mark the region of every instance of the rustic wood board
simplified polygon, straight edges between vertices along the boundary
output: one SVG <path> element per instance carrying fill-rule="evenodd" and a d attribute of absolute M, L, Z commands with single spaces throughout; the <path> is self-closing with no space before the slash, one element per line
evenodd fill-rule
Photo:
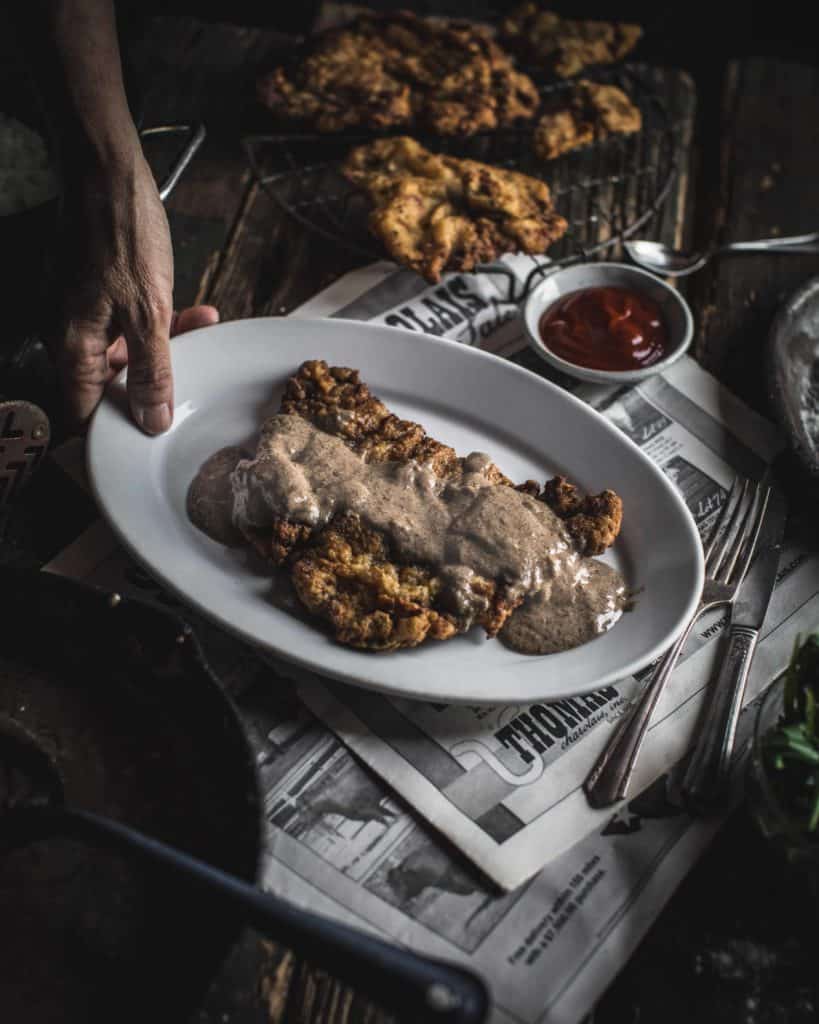
<path fill-rule="evenodd" d="M 759 58 L 729 64 L 726 76 L 721 116 L 720 188 L 713 190 L 708 212 L 713 240 L 717 243 L 805 233 L 819 229 L 819 68 Z M 764 374 L 759 372 L 769 327 L 778 306 L 809 277 L 819 273 L 819 255 L 742 255 L 717 260 L 692 283 L 702 311 L 695 353 L 705 366 L 760 412 L 768 412 Z M 708 224 L 699 242 L 707 244 Z"/>

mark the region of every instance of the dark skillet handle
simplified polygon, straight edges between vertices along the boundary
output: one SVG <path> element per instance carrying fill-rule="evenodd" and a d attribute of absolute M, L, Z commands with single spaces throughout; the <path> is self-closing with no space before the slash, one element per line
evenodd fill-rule
<path fill-rule="evenodd" d="M 390 944 L 374 936 L 291 905 L 200 860 L 119 823 L 88 812 L 33 806 L 6 811 L 2 824 L 3 832 L 41 838 L 57 834 L 96 842 L 110 848 L 139 854 L 143 860 L 175 873 L 182 880 L 198 886 L 206 894 L 254 928 L 354 986 L 386 1008 L 397 1012 L 402 1019 L 432 1024 L 479 1024 L 485 1019 L 489 1005 L 488 989 L 478 976 L 454 964 L 429 959 Z"/>

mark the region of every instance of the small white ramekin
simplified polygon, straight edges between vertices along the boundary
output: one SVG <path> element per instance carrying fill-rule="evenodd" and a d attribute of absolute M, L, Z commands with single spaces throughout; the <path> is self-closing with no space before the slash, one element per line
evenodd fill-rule
<path fill-rule="evenodd" d="M 662 372 L 682 356 L 689 347 L 693 338 L 693 318 L 689 306 L 676 289 L 651 273 L 627 264 L 598 262 L 573 265 L 550 272 L 546 268 L 546 276 L 530 293 L 523 307 L 523 318 L 530 345 L 540 357 L 559 370 L 578 379 L 600 383 L 637 382 Z M 668 352 L 662 359 L 644 368 L 619 371 L 600 370 L 574 364 L 553 353 L 545 344 L 540 334 L 539 326 L 541 318 L 548 308 L 569 293 L 592 287 L 620 287 L 644 293 L 658 304 L 663 314 L 669 337 Z"/>

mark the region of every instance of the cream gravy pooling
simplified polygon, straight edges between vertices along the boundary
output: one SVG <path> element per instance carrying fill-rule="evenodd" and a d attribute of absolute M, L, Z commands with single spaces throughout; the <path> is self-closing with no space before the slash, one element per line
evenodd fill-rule
<path fill-rule="evenodd" d="M 239 461 L 248 457 L 248 452 L 240 447 L 230 446 L 217 451 L 204 462 L 188 489 L 186 503 L 187 516 L 195 526 L 213 540 L 231 547 L 243 546 L 244 538 L 234 523 L 234 494 L 232 482 L 232 474 Z"/>
<path fill-rule="evenodd" d="M 578 574 L 575 581 L 553 579 L 551 586 L 543 587 L 530 596 L 509 618 L 498 636 L 504 644 L 522 653 L 533 654 L 548 654 L 570 649 L 585 643 L 611 628 L 622 615 L 627 603 L 627 593 L 623 577 L 610 566 L 592 559 L 579 557 Z"/>
<path fill-rule="evenodd" d="M 442 606 L 457 616 L 465 629 L 486 606 L 486 599 L 474 592 L 469 582 L 477 575 L 503 584 L 510 600 L 526 600 L 501 633 L 506 645 L 525 653 L 548 653 L 576 646 L 611 627 L 622 612 L 627 595 L 623 579 L 615 570 L 578 554 L 561 520 L 543 503 L 510 487 L 492 484 L 485 473 L 492 460 L 480 452 L 463 459 L 464 472 L 458 479 L 440 480 L 428 465 L 411 462 L 366 463 L 340 439 L 326 433 L 299 416 L 280 414 L 265 421 L 255 458 L 240 460 L 231 474 L 234 524 L 241 529 L 263 530 L 279 517 L 320 529 L 339 513 L 354 512 L 388 539 L 399 561 L 426 564 L 443 578 Z"/>

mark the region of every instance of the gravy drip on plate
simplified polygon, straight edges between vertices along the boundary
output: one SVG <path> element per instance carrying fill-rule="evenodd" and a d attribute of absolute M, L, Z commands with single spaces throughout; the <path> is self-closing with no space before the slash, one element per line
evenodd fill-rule
<path fill-rule="evenodd" d="M 492 484 L 485 473 L 492 460 L 480 452 L 463 459 L 463 475 L 454 479 L 439 479 L 428 465 L 411 462 L 366 463 L 338 438 L 327 434 L 299 416 L 280 414 L 265 421 L 255 459 L 240 459 L 230 475 L 233 497 L 232 522 L 240 529 L 264 530 L 278 517 L 319 529 L 341 512 L 355 513 L 387 538 L 398 561 L 431 566 L 444 582 L 440 602 L 467 627 L 485 606 L 485 598 L 475 593 L 469 582 L 477 575 L 503 584 L 510 600 L 525 599 L 501 635 L 508 646 L 525 653 L 548 653 L 576 646 L 609 629 L 621 614 L 627 597 L 624 581 L 615 570 L 578 554 L 561 520 L 543 503 L 510 487 Z M 200 472 L 219 478 L 235 450 L 227 448 L 207 461 Z M 210 532 L 201 514 L 195 524 Z"/>
<path fill-rule="evenodd" d="M 611 628 L 622 615 L 626 605 L 626 589 L 622 576 L 608 564 L 577 556 L 575 578 L 568 572 L 553 580 L 550 587 L 542 587 L 528 598 L 507 621 L 499 636 L 505 645 L 525 654 L 549 654 L 576 647 Z"/>
<path fill-rule="evenodd" d="M 238 446 L 228 446 L 217 451 L 205 461 L 188 489 L 186 504 L 188 517 L 196 527 L 216 542 L 232 547 L 242 546 L 244 542 L 242 535 L 234 524 L 233 515 L 234 497 L 231 476 L 239 461 L 247 457 L 247 451 Z"/>

